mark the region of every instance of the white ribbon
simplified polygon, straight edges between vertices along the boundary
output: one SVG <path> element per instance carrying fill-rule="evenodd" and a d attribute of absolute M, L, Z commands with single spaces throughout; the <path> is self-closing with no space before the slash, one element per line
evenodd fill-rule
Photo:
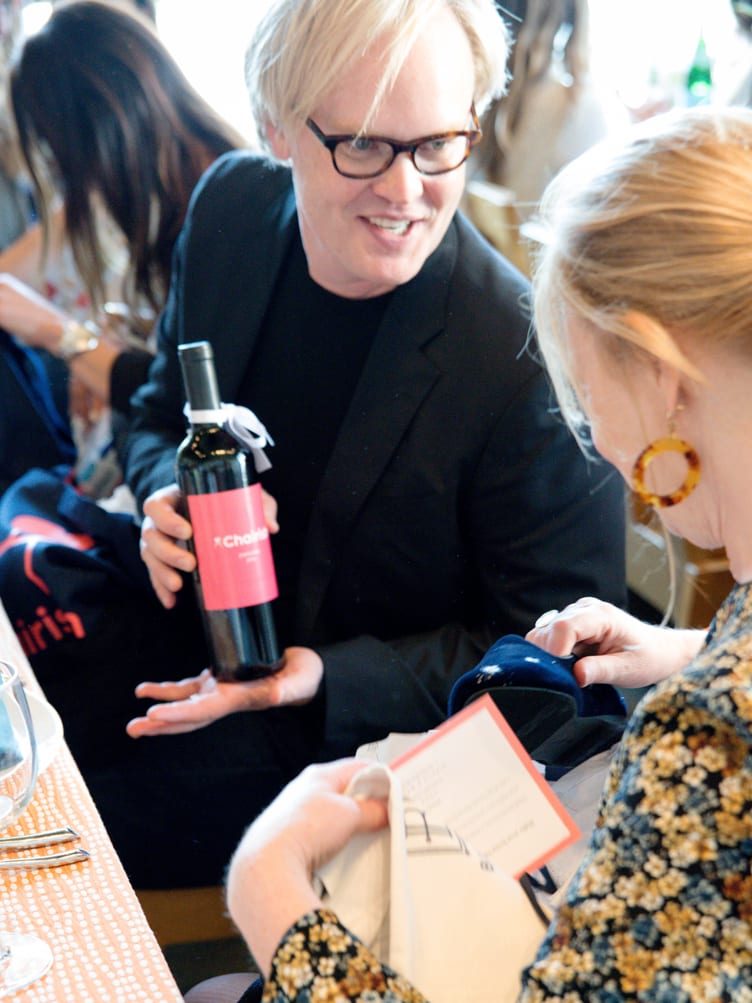
<path fill-rule="evenodd" d="M 220 409 L 202 410 L 191 409 L 187 403 L 183 410 L 191 424 L 212 424 L 223 425 L 238 442 L 252 453 L 256 472 L 261 473 L 271 467 L 271 463 L 264 451 L 265 447 L 274 445 L 274 441 L 263 424 L 253 411 L 246 407 L 222 402 Z"/>

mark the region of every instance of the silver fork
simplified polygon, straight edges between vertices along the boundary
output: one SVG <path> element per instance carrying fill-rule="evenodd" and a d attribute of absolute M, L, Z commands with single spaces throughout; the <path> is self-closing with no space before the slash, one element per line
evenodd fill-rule
<path fill-rule="evenodd" d="M 66 826 L 59 829 L 19 836 L 0 838 L 0 852 L 16 851 L 77 841 L 81 836 L 71 828 Z M 0 870 L 48 868 L 86 860 L 91 855 L 80 847 L 69 850 L 53 854 L 28 857 L 10 857 L 0 858 Z"/>
<path fill-rule="evenodd" d="M 31 857 L 14 857 L 0 859 L 0 870 L 26 870 L 56 867 L 89 859 L 90 855 L 86 850 L 78 848 L 59 853 L 42 856 L 38 855 Z"/>
<path fill-rule="evenodd" d="M 78 833 L 70 827 L 66 826 L 55 830 L 18 836 L 0 838 L 0 852 L 29 849 L 62 843 L 79 841 L 80 837 Z"/>

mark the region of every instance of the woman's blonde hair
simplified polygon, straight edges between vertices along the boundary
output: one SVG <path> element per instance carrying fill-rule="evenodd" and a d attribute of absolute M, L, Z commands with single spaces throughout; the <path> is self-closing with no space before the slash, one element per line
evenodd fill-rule
<path fill-rule="evenodd" d="M 697 379 L 702 378 L 681 349 L 687 338 L 727 345 L 731 350 L 752 355 L 752 109 L 705 107 L 669 113 L 641 125 L 615 147 L 600 144 L 563 169 L 547 188 L 539 211 L 544 234 L 534 265 L 534 318 L 538 341 L 565 419 L 582 442 L 585 428 L 567 355 L 565 331 L 571 319 L 586 323 L 603 341 L 606 348 L 624 361 L 639 352 L 670 362 Z"/>
<path fill-rule="evenodd" d="M 506 86 L 507 33 L 493 0 L 275 0 L 257 28 L 246 56 L 246 81 L 260 142 L 267 147 L 266 126 L 288 128 L 303 124 L 324 96 L 332 92 L 354 61 L 363 57 L 376 40 L 387 37 L 390 43 L 380 88 L 373 98 L 372 113 L 399 72 L 411 48 L 430 19 L 439 11 L 449 8 L 457 18 L 470 43 L 475 67 L 474 101 L 479 114 Z"/>

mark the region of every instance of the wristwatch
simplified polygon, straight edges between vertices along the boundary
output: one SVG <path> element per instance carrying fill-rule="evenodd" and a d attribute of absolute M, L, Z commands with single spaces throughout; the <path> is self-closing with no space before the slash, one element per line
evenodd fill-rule
<path fill-rule="evenodd" d="M 100 333 L 96 325 L 90 321 L 82 323 L 74 319 L 70 319 L 64 323 L 60 339 L 57 346 L 57 355 L 67 362 L 80 355 L 93 350 L 98 346 Z"/>

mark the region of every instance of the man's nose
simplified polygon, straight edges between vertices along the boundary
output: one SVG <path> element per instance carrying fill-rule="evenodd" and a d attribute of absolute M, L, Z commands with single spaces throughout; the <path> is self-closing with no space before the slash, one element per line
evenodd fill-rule
<path fill-rule="evenodd" d="M 405 204 L 419 197 L 423 191 L 423 177 L 415 166 L 409 153 L 403 152 L 398 154 L 387 170 L 373 180 L 373 187 L 377 194 L 395 204 Z"/>

